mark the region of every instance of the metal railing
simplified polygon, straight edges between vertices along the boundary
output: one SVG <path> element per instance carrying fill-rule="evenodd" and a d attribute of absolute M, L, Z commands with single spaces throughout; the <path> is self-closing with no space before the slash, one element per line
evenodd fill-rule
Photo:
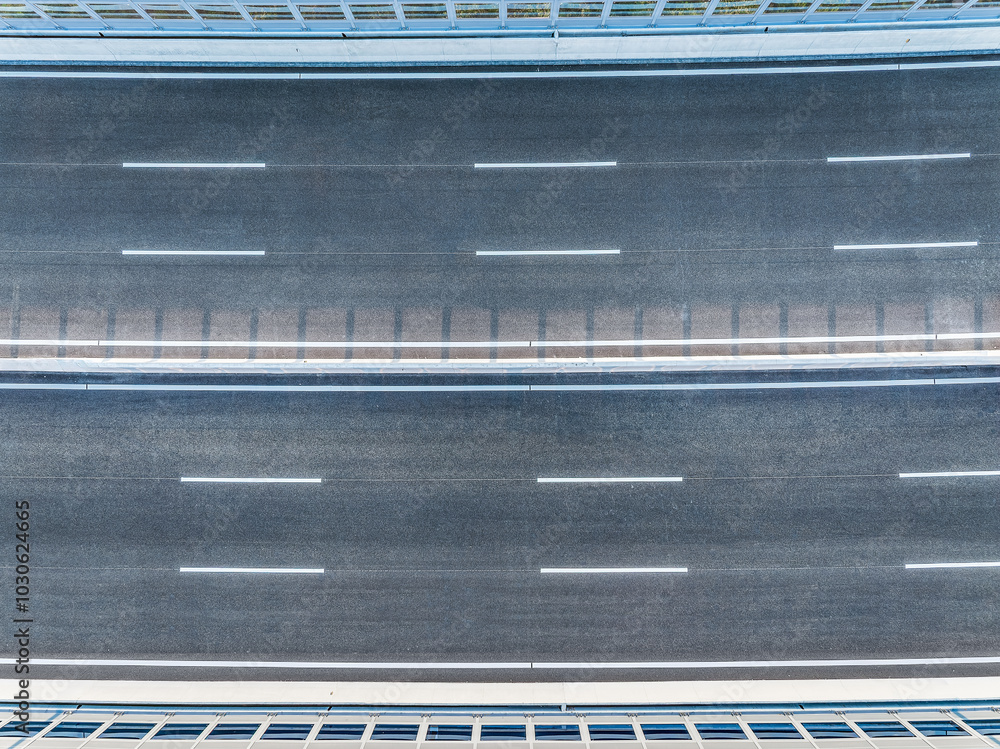
<path fill-rule="evenodd" d="M 945 24 L 1000 18 L 1000 0 L 547 0 L 539 3 L 520 0 L 293 0 L 118 0 L 101 2 L 80 0 L 0 0 L 0 32 L 51 31 L 107 31 L 149 34 L 267 33 L 508 31 L 669 29 L 753 26 L 933 22 Z"/>

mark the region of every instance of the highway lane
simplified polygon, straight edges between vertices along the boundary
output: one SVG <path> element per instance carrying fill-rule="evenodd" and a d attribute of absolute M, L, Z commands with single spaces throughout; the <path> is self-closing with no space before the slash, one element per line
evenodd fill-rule
<path fill-rule="evenodd" d="M 956 388 L 894 388 L 847 392 L 592 393 L 289 395 L 7 392 L 2 401 L 3 494 L 31 501 L 37 657 L 430 662 L 676 661 L 989 656 L 997 654 L 995 569 L 906 570 L 911 562 L 996 561 L 996 477 L 902 479 L 900 471 L 998 470 L 995 386 Z M 467 678 L 747 677 L 746 669 L 474 672 Z M 684 575 L 541 575 L 542 567 L 625 567 L 688 567 Z M 178 572 L 183 566 L 324 568 L 323 575 L 192 574 Z M 630 484 L 541 484 L 538 477 L 680 476 L 682 482 Z M 182 484 L 180 477 L 322 477 L 322 484 Z M 840 668 L 836 675 L 927 674 L 927 665 Z M 301 678 L 365 678 L 375 672 L 286 669 L 277 673 Z M 759 676 L 830 674 L 830 669 L 763 668 Z M 996 666 L 936 666 L 943 673 L 992 673 Z M 169 674 L 217 679 L 226 670 L 187 668 Z M 138 672 L 120 666 L 74 672 L 105 676 Z M 417 678 L 440 678 L 447 672 L 419 671 Z M 259 679 L 267 669 L 238 672 Z M 145 678 L 169 672 L 145 668 Z"/>
<path fill-rule="evenodd" d="M 473 341 L 910 334 L 999 330 L 995 222 L 997 131 L 993 70 L 698 79 L 350 82 L 4 80 L 0 156 L 0 339 Z M 476 250 L 582 249 L 620 249 L 621 256 L 537 258 L 475 257 Z M 969 160 L 829 164 L 827 156 L 966 153 Z M 125 161 L 263 162 L 265 169 L 123 169 Z M 510 161 L 606 161 L 619 165 L 602 168 L 481 170 L 474 163 Z M 263 258 L 122 257 L 130 249 L 266 252 Z M 916 242 L 978 242 L 977 247 L 835 251 L 838 244 L 904 244 Z M 54 356 L 58 350 L 2 347 L 0 355 Z M 129 354 L 153 356 L 154 347 Z"/>

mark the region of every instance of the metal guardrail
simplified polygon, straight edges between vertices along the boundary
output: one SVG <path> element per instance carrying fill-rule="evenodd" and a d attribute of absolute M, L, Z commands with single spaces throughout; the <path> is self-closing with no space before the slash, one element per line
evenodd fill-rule
<path fill-rule="evenodd" d="M 668 29 L 792 25 L 830 25 L 868 23 L 909 25 L 914 22 L 956 23 L 1000 18 L 1000 0 L 549 0 L 532 2 L 513 0 L 256 0 L 0 0 L 0 32 L 51 31 L 107 31 L 143 34 L 296 33 L 377 31 L 390 32 L 507 31 Z"/>
<path fill-rule="evenodd" d="M 942 706 L 918 704 L 890 706 L 742 706 L 738 709 L 709 706 L 680 708 L 634 707 L 549 707 L 394 708 L 383 706 L 317 709 L 270 707 L 185 707 L 51 706 L 34 708 L 27 733 L 20 729 L 10 707 L 0 717 L 0 748 L 123 749 L 134 747 L 241 749 L 248 747 L 291 749 L 319 746 L 328 749 L 415 749 L 427 742 L 458 742 L 457 748 L 483 743 L 492 749 L 556 749 L 567 744 L 604 745 L 605 749 L 797 749 L 975 749 L 1000 746 L 1000 708 L 992 704 Z"/>

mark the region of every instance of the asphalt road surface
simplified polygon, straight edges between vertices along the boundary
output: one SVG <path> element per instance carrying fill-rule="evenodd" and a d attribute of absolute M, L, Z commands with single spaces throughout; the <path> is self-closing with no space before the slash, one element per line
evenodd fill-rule
<path fill-rule="evenodd" d="M 456 670 L 34 666 L 31 673 L 109 678 L 496 679 L 726 678 L 994 674 L 997 666 L 945 665 L 926 659 L 998 655 L 998 568 L 906 569 L 905 564 L 998 561 L 997 476 L 901 478 L 900 473 L 999 469 L 996 385 L 942 388 L 894 387 L 844 391 L 274 394 L 5 391 L 0 406 L 3 497 L 30 502 L 32 657 L 47 658 L 386 663 L 571 663 L 570 668 Z M 919 658 L 909 666 L 599 669 L 587 665 L 605 662 L 867 659 Z M 543 574 L 542 568 L 623 568 L 686 568 L 688 572 Z M 182 482 L 180 478 L 313 478 L 322 483 L 248 484 Z M 319 569 L 323 574 L 180 572 L 183 567 Z M 538 478 L 680 478 L 682 482 L 540 483 Z"/>
<path fill-rule="evenodd" d="M 652 79 L 453 81 L 218 81 L 2 80 L 0 93 L 0 339 L 287 340 L 469 340 L 768 336 L 1000 331 L 1000 245 L 996 233 L 1000 113 L 996 70 L 964 70 Z M 619 255 L 530 258 L 477 256 L 476 251 L 616 249 Z M 970 158 L 828 164 L 827 157 L 967 153 Z M 616 166 L 483 169 L 475 164 L 605 161 Z M 124 168 L 130 163 L 261 163 L 263 168 Z M 125 250 L 263 252 L 263 256 L 131 256 Z M 835 246 L 921 243 L 967 245 L 837 251 Z M 689 321 L 661 331 L 651 320 L 664 314 Z M 23 345 L 1 355 L 33 356 Z M 604 311 L 617 321 L 601 326 Z"/>

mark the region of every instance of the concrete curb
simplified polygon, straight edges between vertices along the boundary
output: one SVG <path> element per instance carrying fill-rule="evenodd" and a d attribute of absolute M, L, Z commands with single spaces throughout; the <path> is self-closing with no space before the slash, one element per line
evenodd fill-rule
<path fill-rule="evenodd" d="M 541 705 L 721 705 L 743 703 L 836 703 L 989 700 L 1000 694 L 1000 677 L 946 678 L 770 680 L 712 681 L 594 682 L 509 683 L 402 682 L 148 681 L 82 680 L 32 680 L 34 700 L 76 703 L 191 705 L 381 705 L 391 711 L 391 706 L 460 705 L 476 706 Z M 17 688 L 14 679 L 0 680 L 7 694 L 14 694 Z"/>
<path fill-rule="evenodd" d="M 17 373 L 111 374 L 309 375 L 332 374 L 494 375 L 503 374 L 730 372 L 827 370 L 930 367 L 979 367 L 1000 365 L 1000 350 L 993 351 L 763 356 L 676 357 L 567 359 L 472 360 L 348 360 L 140 359 L 44 358 L 0 358 L 0 372 Z"/>
<path fill-rule="evenodd" d="M 668 30 L 656 35 L 630 36 L 491 37 L 385 38 L 223 38 L 25 37 L 0 34 L 0 65 L 46 64 L 108 66 L 159 65 L 330 66 L 494 65 L 592 63 L 676 63 L 788 61 L 994 54 L 1000 51 L 1000 21 L 992 21 L 990 26 L 966 27 L 809 31 L 781 29 L 736 33 L 731 29 L 702 33 Z"/>

